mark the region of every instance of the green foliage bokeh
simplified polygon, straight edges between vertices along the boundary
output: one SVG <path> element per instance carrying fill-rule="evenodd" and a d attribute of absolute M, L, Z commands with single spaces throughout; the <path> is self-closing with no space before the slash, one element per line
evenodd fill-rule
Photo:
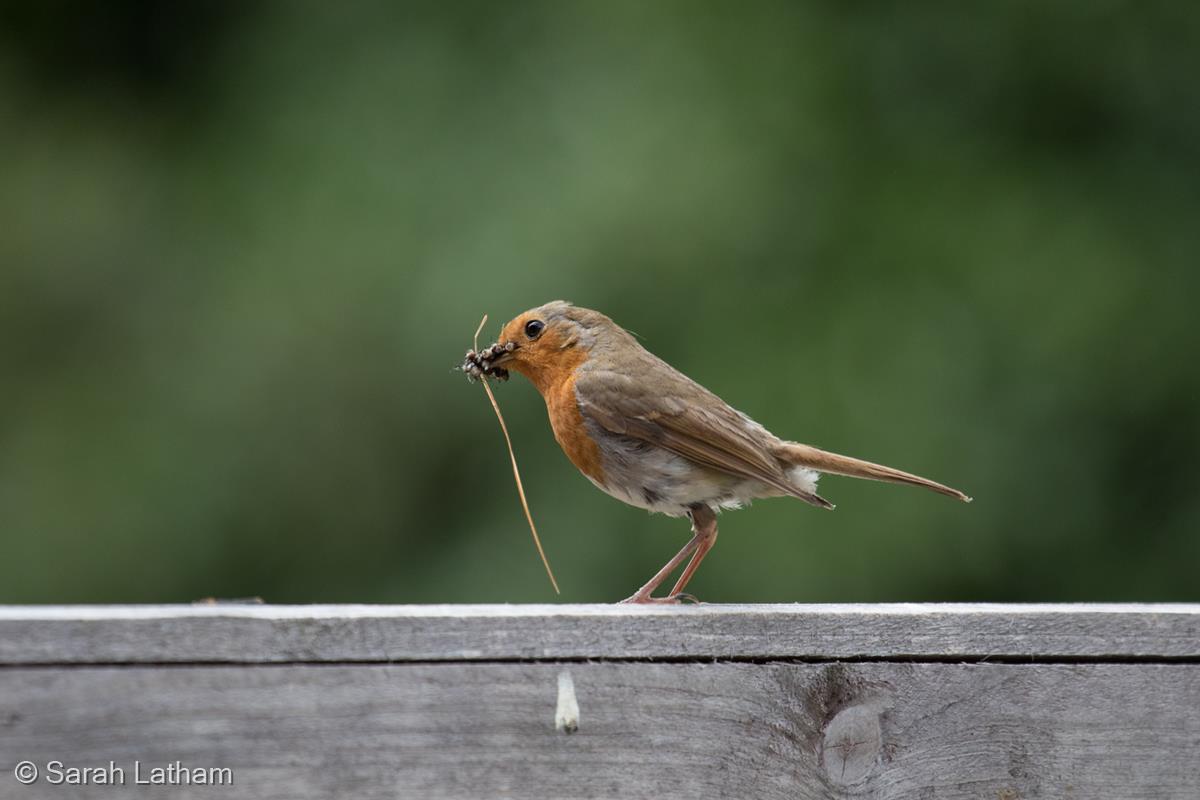
<path fill-rule="evenodd" d="M 839 506 L 832 515 L 783 499 L 721 516 L 721 539 L 690 588 L 707 601 L 1198 599 L 1200 403 L 1194 303 L 1200 290 L 1200 12 L 1186 3 L 684 3 L 150 4 L 10 5 L 0 21 L 0 602 L 166 602 L 257 595 L 274 602 L 520 602 L 553 600 L 518 507 L 501 435 L 481 390 L 452 371 L 483 312 L 497 325 L 524 309 L 558 297 L 602 310 L 639 335 L 648 347 L 782 436 L 926 474 L 974 494 L 971 507 L 919 490 L 826 477 L 821 492 Z M 566 601 L 611 601 L 630 594 L 687 539 L 686 523 L 629 508 L 593 489 L 556 448 L 538 394 L 518 376 L 498 389 L 536 518 Z"/>

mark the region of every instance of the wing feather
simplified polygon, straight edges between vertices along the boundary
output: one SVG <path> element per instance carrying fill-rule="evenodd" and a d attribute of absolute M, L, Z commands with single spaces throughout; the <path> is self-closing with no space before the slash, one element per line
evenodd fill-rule
<path fill-rule="evenodd" d="M 625 374 L 603 369 L 580 370 L 575 387 L 581 412 L 612 433 L 630 436 L 648 442 L 696 463 L 733 476 L 756 480 L 787 495 L 794 496 L 821 507 L 832 507 L 824 498 L 795 486 L 769 448 L 776 437 L 713 394 L 660 360 L 651 356 L 658 363 L 653 370 L 638 370 L 643 374 L 655 374 L 655 386 L 644 385 Z"/>

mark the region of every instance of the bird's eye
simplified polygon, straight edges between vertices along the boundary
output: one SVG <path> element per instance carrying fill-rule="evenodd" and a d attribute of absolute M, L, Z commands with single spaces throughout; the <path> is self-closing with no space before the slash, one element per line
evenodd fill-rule
<path fill-rule="evenodd" d="M 537 338 L 543 330 L 546 324 L 543 321 L 534 319 L 526 323 L 524 330 L 526 336 L 531 339 Z"/>

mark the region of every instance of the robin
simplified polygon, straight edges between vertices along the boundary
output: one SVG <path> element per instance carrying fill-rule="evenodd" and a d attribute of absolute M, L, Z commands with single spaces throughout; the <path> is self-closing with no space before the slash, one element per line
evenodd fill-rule
<path fill-rule="evenodd" d="M 545 400 L 554 436 L 571 462 L 599 489 L 632 506 L 691 520 L 692 540 L 625 603 L 678 603 L 686 596 L 682 592 L 717 539 L 717 511 L 739 507 L 756 498 L 791 496 L 824 510 L 835 507 L 816 493 L 818 477 L 825 473 L 920 486 L 968 503 L 972 499 L 958 490 L 903 471 L 781 439 L 641 346 L 634 336 L 601 313 L 556 300 L 520 314 L 504 326 L 497 343 L 479 353 L 469 352 L 461 368 L 474 378 L 484 374 L 507 379 L 509 368 L 528 378 Z M 690 559 L 668 596 L 655 598 L 654 592 L 690 555 Z"/>

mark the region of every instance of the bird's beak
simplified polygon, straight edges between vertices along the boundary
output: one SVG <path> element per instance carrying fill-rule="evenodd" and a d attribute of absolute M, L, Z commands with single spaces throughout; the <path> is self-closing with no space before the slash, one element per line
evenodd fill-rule
<path fill-rule="evenodd" d="M 494 346 L 499 352 L 490 359 L 493 366 L 500 366 L 513 360 L 516 347 L 512 350 L 506 350 L 502 344 L 498 343 Z"/>

